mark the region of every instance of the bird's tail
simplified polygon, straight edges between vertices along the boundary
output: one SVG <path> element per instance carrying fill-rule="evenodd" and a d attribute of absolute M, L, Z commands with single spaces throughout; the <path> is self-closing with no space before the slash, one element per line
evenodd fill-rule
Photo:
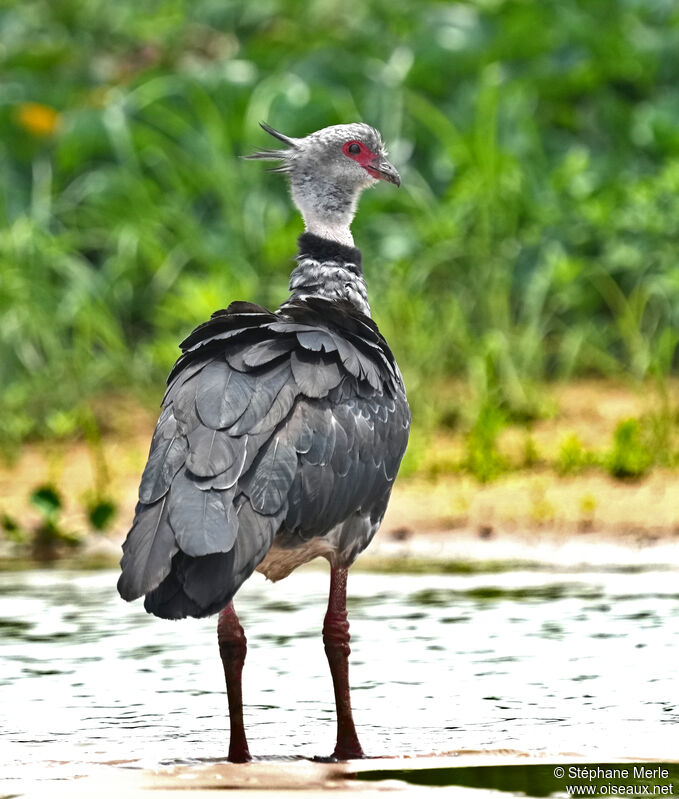
<path fill-rule="evenodd" d="M 238 504 L 234 522 L 237 531 L 233 547 L 226 552 L 217 552 L 190 556 L 177 546 L 171 526 L 160 510 L 159 520 L 152 515 L 156 508 L 139 505 L 134 525 L 124 546 L 123 571 L 117 587 L 122 597 L 129 601 L 146 594 L 145 607 L 148 612 L 162 618 L 177 619 L 189 616 L 199 618 L 213 614 L 224 608 L 267 553 L 282 522 L 286 509 L 284 505 L 276 514 L 268 516 L 255 511 L 246 497 L 242 496 Z M 156 549 L 164 554 L 163 559 L 157 559 L 154 554 Z"/>

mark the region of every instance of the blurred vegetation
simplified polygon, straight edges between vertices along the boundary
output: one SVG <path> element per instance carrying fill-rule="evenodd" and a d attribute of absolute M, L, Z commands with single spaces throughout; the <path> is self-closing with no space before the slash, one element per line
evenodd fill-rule
<path fill-rule="evenodd" d="M 234 0 L 11 0 L 0 7 L 0 369 L 0 443 L 6 450 L 29 438 L 82 435 L 91 443 L 110 422 L 98 395 L 131 392 L 155 405 L 181 338 L 213 311 L 238 297 L 276 306 L 284 297 L 300 224 L 281 179 L 237 158 L 263 142 L 259 119 L 297 136 L 334 123 L 363 119 L 381 129 L 404 181 L 400 192 L 384 185 L 364 196 L 353 234 L 363 253 L 375 316 L 403 367 L 417 423 L 411 457 L 416 459 L 430 430 L 444 426 L 469 431 L 461 468 L 488 480 L 507 467 L 495 444 L 503 420 L 530 420 L 545 412 L 542 381 L 585 375 L 662 381 L 676 368 L 679 316 L 679 8 L 673 0 L 485 0 L 458 3 L 408 0 L 346 1 Z M 625 477 L 648 469 L 644 435 L 631 425 L 620 429 L 605 467 Z M 577 440 L 562 446 L 559 464 L 565 474 L 585 467 L 591 459 Z M 465 403 L 449 389 L 453 376 L 472 388 Z M 664 425 L 677 423 L 669 399 Z M 525 461 L 538 457 L 527 439 Z"/>
<path fill-rule="evenodd" d="M 13 545 L 13 551 L 40 561 L 51 561 L 62 557 L 66 552 L 80 548 L 86 541 L 85 532 L 104 533 L 117 513 L 117 504 L 109 499 L 101 498 L 86 503 L 87 528 L 78 530 L 71 529 L 64 519 L 64 499 L 61 491 L 51 482 L 38 484 L 29 494 L 28 503 L 32 510 L 37 513 L 38 521 L 31 526 L 27 526 L 17 518 L 3 511 L 0 514 L 0 527 L 5 539 Z"/>
<path fill-rule="evenodd" d="M 80 539 L 77 535 L 65 528 L 61 519 L 63 504 L 62 496 L 56 487 L 50 484 L 40 484 L 30 493 L 29 503 L 39 516 L 39 522 L 33 529 L 27 530 L 14 518 L 4 512 L 0 520 L 0 527 L 8 540 L 29 550 L 32 556 L 38 560 L 55 560 L 62 547 L 74 548 L 79 545 Z"/>

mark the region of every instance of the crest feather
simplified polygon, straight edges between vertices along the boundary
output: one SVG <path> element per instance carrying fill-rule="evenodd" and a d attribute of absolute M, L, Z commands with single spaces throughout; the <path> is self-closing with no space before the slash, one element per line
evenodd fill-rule
<path fill-rule="evenodd" d="M 280 165 L 272 168 L 266 171 L 284 173 L 289 171 L 291 166 L 288 160 L 292 157 L 293 151 L 299 147 L 295 140 L 276 130 L 265 122 L 260 122 L 260 127 L 272 136 L 287 145 L 289 149 L 283 149 L 279 150 L 271 149 L 263 149 L 242 157 L 247 160 L 259 160 L 282 161 Z"/>
<path fill-rule="evenodd" d="M 295 140 L 278 131 L 277 131 L 265 122 L 259 122 L 260 127 L 272 136 L 287 144 L 293 148 L 298 148 Z"/>

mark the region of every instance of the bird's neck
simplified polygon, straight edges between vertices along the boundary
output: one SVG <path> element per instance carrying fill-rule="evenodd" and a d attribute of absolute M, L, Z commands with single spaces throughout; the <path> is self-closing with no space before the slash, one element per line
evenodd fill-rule
<path fill-rule="evenodd" d="M 367 289 L 361 266 L 361 252 L 356 248 L 333 239 L 307 231 L 299 237 L 299 252 L 297 256 L 298 265 L 290 275 L 290 297 L 284 305 L 313 296 L 323 297 L 328 299 L 348 301 L 364 314 L 370 317 L 370 308 L 367 296 Z"/>
<path fill-rule="evenodd" d="M 296 174 L 291 183 L 292 198 L 303 216 L 306 232 L 321 238 L 339 243 L 348 247 L 353 247 L 354 243 L 350 227 L 355 214 L 361 187 L 356 185 L 347 184 L 337 178 L 332 181 L 325 181 L 316 174 Z"/>
<path fill-rule="evenodd" d="M 354 248 L 354 241 L 349 224 L 339 222 L 331 221 L 324 217 L 318 217 L 311 213 L 303 216 L 306 232 L 323 239 L 333 241 L 348 247 Z"/>

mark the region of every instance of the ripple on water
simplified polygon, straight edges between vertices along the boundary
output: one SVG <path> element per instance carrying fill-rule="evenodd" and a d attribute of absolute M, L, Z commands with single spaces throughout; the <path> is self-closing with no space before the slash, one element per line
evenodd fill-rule
<path fill-rule="evenodd" d="M 356 717 L 364 747 L 370 754 L 397 755 L 480 748 L 597 752 L 599 748 L 636 757 L 661 755 L 668 750 L 668 730 L 679 721 L 673 674 L 679 640 L 677 574 L 673 572 L 614 574 L 549 574 L 510 572 L 466 575 L 351 575 L 349 610 L 352 623 L 351 673 Z M 28 763 L 46 778 L 86 771 L 88 763 L 122 761 L 135 766 L 220 761 L 225 752 L 229 720 L 213 619 L 166 622 L 149 617 L 139 603 L 129 605 L 117 599 L 115 573 L 80 574 L 38 571 L 0 577 L 0 724 L 6 773 L 19 775 Z M 327 595 L 327 574 L 305 570 L 274 586 L 255 575 L 238 595 L 237 608 L 250 643 L 244 678 L 247 723 L 253 752 L 266 757 L 286 758 L 329 753 L 334 745 L 334 701 L 320 634 Z"/>

